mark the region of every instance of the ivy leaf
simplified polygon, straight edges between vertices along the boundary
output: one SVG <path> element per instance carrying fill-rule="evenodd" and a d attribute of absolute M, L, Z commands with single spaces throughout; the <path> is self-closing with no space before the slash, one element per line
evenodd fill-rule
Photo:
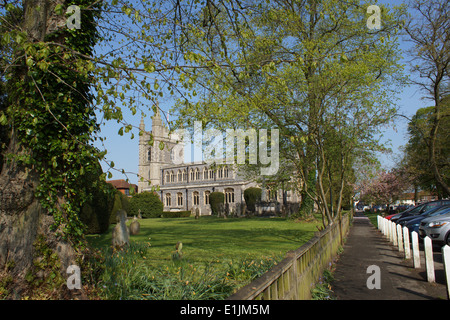
<path fill-rule="evenodd" d="M 63 6 L 61 4 L 57 4 L 59 5 L 56 5 L 54 11 L 55 11 L 57 15 L 62 15 L 63 13 Z"/>

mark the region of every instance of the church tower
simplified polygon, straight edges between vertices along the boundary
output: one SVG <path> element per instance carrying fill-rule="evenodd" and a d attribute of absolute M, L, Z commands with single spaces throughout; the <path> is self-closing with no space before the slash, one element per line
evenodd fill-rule
<path fill-rule="evenodd" d="M 145 124 L 142 116 L 139 128 L 141 133 L 139 137 L 139 166 L 138 170 L 139 176 L 138 188 L 139 192 L 149 189 L 153 186 L 161 185 L 162 181 L 161 170 L 165 166 L 173 164 L 173 159 L 172 150 L 177 143 L 177 140 L 169 134 L 169 130 L 163 123 L 158 105 L 157 105 L 155 114 L 152 118 L 152 130 L 149 132 L 145 131 Z M 141 181 L 141 177 L 143 177 L 143 181 Z"/>

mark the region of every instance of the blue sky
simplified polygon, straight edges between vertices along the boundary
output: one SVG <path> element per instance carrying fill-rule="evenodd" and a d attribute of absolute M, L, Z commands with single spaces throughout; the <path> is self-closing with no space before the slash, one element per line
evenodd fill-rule
<path fill-rule="evenodd" d="M 138 147 L 139 139 L 138 130 L 134 129 L 129 133 L 122 136 L 117 134 L 121 126 L 114 121 L 110 121 L 102 125 L 100 136 L 107 138 L 102 145 L 96 142 L 96 146 L 102 150 L 106 148 L 108 152 L 106 156 L 108 161 L 114 161 L 116 168 L 129 173 L 125 175 L 112 169 L 113 179 L 129 179 L 130 182 L 137 183 L 139 178 L 136 175 L 138 171 Z M 400 117 L 396 121 L 394 127 L 384 128 L 384 140 L 390 140 L 392 147 L 392 153 L 388 155 L 380 155 L 380 161 L 387 170 L 394 165 L 395 161 L 401 154 L 399 148 L 407 143 L 407 120 Z M 429 106 L 430 102 L 426 100 L 422 100 L 423 95 L 416 86 L 405 87 L 398 97 L 399 112 L 409 118 L 415 114 L 416 110 L 423 107 Z M 127 108 L 123 108 L 124 116 L 127 122 L 131 124 L 135 127 L 139 126 L 141 116 L 139 112 L 133 116 Z M 163 110 L 167 111 L 172 107 L 171 102 L 167 102 L 163 99 L 158 102 Z M 151 114 L 147 114 L 145 121 L 146 128 L 148 131 L 151 127 Z M 391 1 L 385 0 L 381 3 L 398 4 L 402 1 Z M 401 42 L 401 48 L 404 50 L 408 48 L 408 43 Z M 405 60 L 405 71 L 409 71 L 409 66 Z M 102 162 L 102 166 L 106 172 L 108 166 Z M 135 139 L 130 139 L 131 133 L 134 133 Z M 403 56 L 407 57 L 406 52 Z"/>

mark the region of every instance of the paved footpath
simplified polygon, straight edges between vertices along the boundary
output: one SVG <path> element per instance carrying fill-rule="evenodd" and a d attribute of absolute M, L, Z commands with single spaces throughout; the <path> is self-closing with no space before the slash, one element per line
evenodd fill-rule
<path fill-rule="evenodd" d="M 332 284 L 332 289 L 337 300 L 436 300 L 447 299 L 445 278 L 438 262 L 436 266 L 436 283 L 431 284 L 426 281 L 426 274 L 424 260 L 421 264 L 422 268 L 414 269 L 412 260 L 405 260 L 403 255 L 386 239 L 384 235 L 371 224 L 368 218 L 361 213 L 356 213 L 345 245 L 343 253 L 339 256 L 334 274 L 334 280 Z M 368 267 L 373 265 L 378 266 L 380 271 L 380 289 L 371 289 L 367 287 L 368 278 L 374 275 L 373 271 L 367 273 Z M 369 280 L 369 284 L 374 282 Z"/>

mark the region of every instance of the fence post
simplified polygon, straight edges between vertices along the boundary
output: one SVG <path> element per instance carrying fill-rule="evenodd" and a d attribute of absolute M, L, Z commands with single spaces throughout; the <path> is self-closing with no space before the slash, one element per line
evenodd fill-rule
<path fill-rule="evenodd" d="M 420 253 L 419 249 L 418 236 L 417 232 L 413 231 L 411 235 L 412 236 L 412 240 L 413 258 L 414 268 L 420 268 L 421 263 L 420 262 Z"/>
<path fill-rule="evenodd" d="M 389 236 L 389 241 L 392 242 L 392 223 L 393 225 L 392 221 L 390 221 L 388 222 Z"/>
<path fill-rule="evenodd" d="M 409 238 L 409 229 L 406 227 L 404 227 L 403 230 L 404 247 L 405 253 L 405 259 L 410 259 L 411 257 L 410 245 Z"/>
<path fill-rule="evenodd" d="M 397 224 L 393 223 L 392 227 L 393 231 L 392 229 L 393 233 L 393 245 L 396 246 L 397 246 L 397 230 L 396 225 Z"/>
<path fill-rule="evenodd" d="M 442 253 L 443 257 L 444 269 L 446 277 L 447 297 L 448 301 L 450 298 L 450 248 L 448 245 L 444 245 L 446 246 L 442 247 Z"/>
<path fill-rule="evenodd" d="M 404 247 L 402 234 L 402 230 L 401 225 L 398 224 L 397 227 L 398 243 L 398 248 L 399 252 L 403 252 L 404 251 Z"/>
<path fill-rule="evenodd" d="M 424 247 L 425 255 L 426 266 L 427 274 L 427 278 L 428 282 L 432 283 L 435 282 L 434 262 L 433 257 L 432 243 L 431 239 L 427 235 L 424 240 L 424 244 L 425 248 Z"/>

